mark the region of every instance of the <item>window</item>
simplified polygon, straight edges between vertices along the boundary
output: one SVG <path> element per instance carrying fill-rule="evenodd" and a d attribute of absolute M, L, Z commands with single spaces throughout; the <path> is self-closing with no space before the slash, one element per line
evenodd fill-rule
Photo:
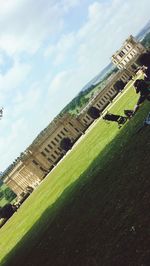
<path fill-rule="evenodd" d="M 65 128 L 64 127 L 64 131 L 68 132 L 69 131 Z"/>
<path fill-rule="evenodd" d="M 89 121 L 90 119 L 87 114 L 86 117 Z"/>
<path fill-rule="evenodd" d="M 45 150 L 48 154 L 49 152 L 49 151 L 46 147 Z"/>
<path fill-rule="evenodd" d="M 55 146 L 56 145 L 54 141 L 51 141 L 51 143 Z"/>
<path fill-rule="evenodd" d="M 122 75 L 126 78 L 127 78 L 127 75 L 126 74 Z"/>
<path fill-rule="evenodd" d="M 64 137 L 65 135 L 65 134 L 62 130 L 61 133 Z"/>
<path fill-rule="evenodd" d="M 60 134 L 57 135 L 61 140 L 62 138 Z"/>
<path fill-rule="evenodd" d="M 51 150 L 52 148 L 52 147 L 49 143 L 48 146 Z"/>
<path fill-rule="evenodd" d="M 86 119 L 83 119 L 84 122 L 87 123 Z"/>
<path fill-rule="evenodd" d="M 130 46 L 130 45 L 126 45 L 127 52 L 131 47 Z"/>
<path fill-rule="evenodd" d="M 81 132 L 76 128 L 74 129 L 78 132 Z"/>
<path fill-rule="evenodd" d="M 55 137 L 54 139 L 58 142 L 60 141 Z"/>
<path fill-rule="evenodd" d="M 137 51 L 136 50 L 132 50 L 133 54 L 136 55 L 137 53 Z"/>
<path fill-rule="evenodd" d="M 125 46 L 124 50 L 127 52 L 128 52 L 128 50 Z"/>
<path fill-rule="evenodd" d="M 50 158 L 46 159 L 50 162 L 52 162 L 52 160 Z"/>
<path fill-rule="evenodd" d="M 56 155 L 60 155 L 59 154 L 56 150 L 54 151 Z"/>
<path fill-rule="evenodd" d="M 112 86 L 111 89 L 112 94 L 115 90 Z"/>
<path fill-rule="evenodd" d="M 44 172 L 46 172 L 46 170 L 44 168 L 40 167 L 40 170 Z"/>
<path fill-rule="evenodd" d="M 57 158 L 52 154 L 52 156 L 55 160 Z"/>
<path fill-rule="evenodd" d="M 122 78 L 126 79 L 126 76 L 124 75 L 122 75 Z"/>
<path fill-rule="evenodd" d="M 126 54 L 127 51 L 125 47 L 123 50 L 123 52 Z"/>
<path fill-rule="evenodd" d="M 122 75 L 121 79 L 124 83 L 125 81 L 125 80 L 123 76 Z"/>
<path fill-rule="evenodd" d="M 36 165 L 38 165 L 38 163 L 34 160 L 31 161 Z"/>
<path fill-rule="evenodd" d="M 42 150 L 41 154 L 45 157 L 46 157 L 46 155 Z"/>
<path fill-rule="evenodd" d="M 105 104 L 105 99 L 103 98 L 100 100 L 104 102 L 102 103 Z"/>
<path fill-rule="evenodd" d="M 112 96 L 112 91 L 110 90 L 107 94 L 110 96 Z"/>
<path fill-rule="evenodd" d="M 119 54 L 120 57 L 123 57 L 125 54 L 122 50 Z"/>
<path fill-rule="evenodd" d="M 130 53 L 129 55 L 128 53 L 128 57 L 130 58 L 130 61 L 133 57 L 134 56 Z"/>
<path fill-rule="evenodd" d="M 68 123 L 72 126 L 74 125 L 70 122 Z"/>
<path fill-rule="evenodd" d="M 128 55 L 125 60 L 126 60 L 127 64 L 128 63 L 130 59 L 129 59 Z"/>
<path fill-rule="evenodd" d="M 116 65 L 117 63 L 117 62 L 114 58 L 113 61 Z"/>

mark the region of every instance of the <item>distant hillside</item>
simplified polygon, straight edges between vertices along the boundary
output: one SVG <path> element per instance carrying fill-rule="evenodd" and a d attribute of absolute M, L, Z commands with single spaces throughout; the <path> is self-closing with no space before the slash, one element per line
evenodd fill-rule
<path fill-rule="evenodd" d="M 75 98 L 67 105 L 65 107 L 62 111 L 61 114 L 64 113 L 69 112 L 73 114 L 76 114 L 81 111 L 80 110 L 84 108 L 92 97 L 96 92 L 102 90 L 105 85 L 108 78 L 117 71 L 117 68 L 115 67 L 111 64 L 108 65 L 108 66 L 103 69 L 100 73 L 89 82 L 85 85 Z"/>
<path fill-rule="evenodd" d="M 143 40 L 146 35 L 150 32 L 150 19 L 148 22 L 144 27 L 143 29 L 142 27 L 142 29 L 138 34 L 136 37 L 139 41 Z"/>
<path fill-rule="evenodd" d="M 150 49 L 150 32 L 147 34 L 146 35 L 143 39 L 141 43 L 147 48 Z"/>
<path fill-rule="evenodd" d="M 95 85 L 99 83 L 109 71 L 111 71 L 114 67 L 112 63 L 110 63 L 110 64 L 106 66 L 103 70 L 90 81 L 80 90 L 83 91 L 84 91 L 88 89 L 91 85 Z"/>
<path fill-rule="evenodd" d="M 2 172 L 0 172 L 0 187 L 3 183 L 3 182 L 1 178 L 2 176 Z"/>

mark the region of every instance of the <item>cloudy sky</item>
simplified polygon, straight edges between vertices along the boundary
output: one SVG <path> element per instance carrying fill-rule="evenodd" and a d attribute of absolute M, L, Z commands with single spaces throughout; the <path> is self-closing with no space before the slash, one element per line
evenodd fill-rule
<path fill-rule="evenodd" d="M 115 51 L 130 34 L 136 35 L 149 19 L 150 0 L 101 0 L 97 1 L 89 0 L 0 0 L 0 107 L 4 107 L 4 114 L 3 118 L 0 122 L 0 171 L 3 171 L 33 140 L 37 135 L 60 111 L 80 90 L 84 85 L 104 68 L 110 61 L 110 57 Z"/>

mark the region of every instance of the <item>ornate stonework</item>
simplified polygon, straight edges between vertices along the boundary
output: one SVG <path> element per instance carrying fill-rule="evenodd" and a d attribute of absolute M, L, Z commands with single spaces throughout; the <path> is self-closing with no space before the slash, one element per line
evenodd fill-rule
<path fill-rule="evenodd" d="M 65 151 L 60 148 L 60 143 L 63 138 L 68 137 L 71 141 L 73 143 L 82 135 L 85 129 L 84 125 L 80 121 L 77 117 L 73 117 L 69 114 L 65 114 L 64 116 L 58 118 L 51 122 L 49 126 L 41 132 L 31 145 L 22 154 L 19 159 L 10 170 L 6 171 L 3 176 L 4 182 L 18 195 L 25 191 L 28 186 L 35 188 L 57 163 L 64 155 Z"/>
<path fill-rule="evenodd" d="M 138 66 L 136 62 L 140 54 L 145 52 L 146 50 L 144 46 L 139 42 L 131 35 L 123 44 L 121 48 L 113 54 L 111 59 L 112 59 L 113 64 L 114 64 L 120 69 L 127 69 L 128 71 L 135 72 Z"/>
<path fill-rule="evenodd" d="M 41 181 L 45 177 L 64 155 L 66 152 L 60 148 L 60 144 L 61 140 L 67 137 L 71 140 L 72 144 L 80 137 L 93 121 L 94 119 L 89 116 L 87 112 L 91 106 L 96 107 L 102 115 L 103 110 L 108 106 L 118 93 L 114 87 L 115 83 L 119 80 L 122 80 L 125 84 L 129 81 L 131 77 L 137 69 L 136 61 L 140 54 L 144 52 L 145 48 L 131 36 L 125 41 L 125 42 L 119 51 L 116 52 L 112 57 L 112 61 L 120 70 L 111 76 L 107 81 L 107 83 L 104 88 L 97 93 L 91 100 L 89 103 L 76 117 L 69 114 L 64 114 L 63 116 L 59 116 L 50 123 L 47 128 L 42 131 L 33 142 L 10 167 L 3 174 L 3 179 L 6 184 L 19 196 L 23 191 L 24 193 L 29 185 L 34 188 L 39 185 Z"/>

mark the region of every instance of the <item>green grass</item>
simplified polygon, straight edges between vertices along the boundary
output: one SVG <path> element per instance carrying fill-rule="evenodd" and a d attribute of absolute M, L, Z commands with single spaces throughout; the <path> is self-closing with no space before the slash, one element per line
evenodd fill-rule
<path fill-rule="evenodd" d="M 4 205 L 8 203 L 8 202 L 5 198 L 4 196 L 1 200 L 0 198 L 0 206 L 3 207 Z M 4 190 L 3 191 L 8 187 L 4 184 L 3 183 L 0 187 L 0 190 Z"/>
<path fill-rule="evenodd" d="M 3 197 L 0 201 L 0 206 L 2 207 L 9 202 L 4 198 L 6 197 Z"/>
<path fill-rule="evenodd" d="M 1 265 L 45 265 L 60 266 L 113 265 L 117 266 L 124 265 L 148 265 L 146 260 L 148 255 L 147 250 L 148 244 L 147 237 L 148 221 L 147 217 L 148 205 L 149 167 L 150 135 L 149 128 L 139 134 L 134 134 L 149 110 L 149 103 L 146 103 L 137 114 L 134 118 L 129 121 L 122 129 L 118 130 L 117 125 L 113 123 L 108 124 L 100 119 L 95 126 L 65 158 L 21 207 L 0 231 L 0 255 Z M 113 113 L 122 114 L 124 109 L 132 109 L 137 99 L 133 90 L 131 88 L 112 108 Z M 132 231 L 132 226 L 136 227 L 136 232 Z"/>

